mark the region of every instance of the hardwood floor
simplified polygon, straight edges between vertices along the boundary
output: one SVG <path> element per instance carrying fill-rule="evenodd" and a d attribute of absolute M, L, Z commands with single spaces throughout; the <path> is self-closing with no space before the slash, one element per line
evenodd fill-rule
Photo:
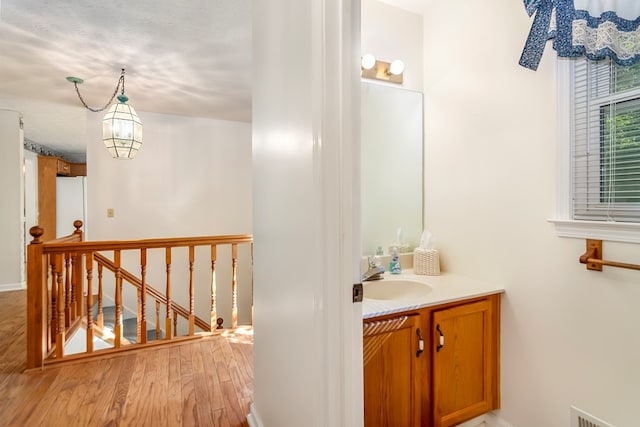
<path fill-rule="evenodd" d="M 212 426 L 231 427 L 248 426 L 246 419 L 253 393 L 252 332 L 240 330 L 236 333 L 204 338 L 177 345 L 144 350 L 110 358 L 47 368 L 41 371 L 23 372 L 26 366 L 25 291 L 0 292 L 0 426 Z"/>

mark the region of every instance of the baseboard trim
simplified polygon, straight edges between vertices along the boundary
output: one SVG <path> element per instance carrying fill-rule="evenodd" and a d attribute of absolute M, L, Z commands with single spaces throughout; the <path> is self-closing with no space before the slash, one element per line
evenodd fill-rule
<path fill-rule="evenodd" d="M 480 415 L 482 416 L 477 417 L 465 422 L 461 423 L 458 427 L 491 427 L 492 425 L 487 422 L 487 419 L 485 415 Z"/>
<path fill-rule="evenodd" d="M 250 411 L 248 415 L 247 414 L 247 419 L 249 426 L 250 427 L 263 427 L 263 425 L 260 421 L 260 419 L 257 414 L 254 404 L 250 404 Z"/>
<path fill-rule="evenodd" d="M 459 427 L 513 427 L 513 426 L 499 417 L 493 412 L 489 412 L 491 413 L 484 414 L 471 420 L 465 422 L 459 425 Z"/>
<path fill-rule="evenodd" d="M 487 423 L 488 427 L 514 427 L 514 426 L 498 416 L 495 412 L 491 412 L 487 414 L 485 414 L 485 419 Z"/>
<path fill-rule="evenodd" d="M 509 423 L 503 420 L 494 413 L 492 412 L 480 416 L 464 423 L 460 424 L 460 427 L 514 427 Z M 249 427 L 264 427 L 256 411 L 254 404 L 250 403 L 250 411 L 247 417 Z"/>
<path fill-rule="evenodd" d="M 6 284 L 0 284 L 0 292 L 11 291 L 27 289 L 24 283 L 10 283 Z"/>

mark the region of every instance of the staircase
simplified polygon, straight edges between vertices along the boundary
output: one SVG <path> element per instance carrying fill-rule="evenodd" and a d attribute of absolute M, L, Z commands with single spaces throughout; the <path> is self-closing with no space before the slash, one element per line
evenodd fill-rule
<path fill-rule="evenodd" d="M 95 329 L 93 335 L 94 350 L 113 348 L 114 344 L 113 339 L 113 333 L 115 325 L 115 306 L 108 306 L 103 308 L 103 319 L 104 327 L 101 332 L 99 328 Z M 86 347 L 85 343 L 86 337 L 86 322 L 83 325 L 75 330 L 65 344 L 65 354 L 76 354 L 86 352 Z M 137 319 L 135 314 L 125 308 L 123 310 L 123 343 L 129 344 L 137 344 Z M 156 329 L 147 330 L 147 341 L 166 338 L 163 330 L 158 338 L 156 338 Z M 95 326 L 97 324 L 98 314 L 98 305 L 96 302 L 92 309 L 93 320 Z M 97 294 L 93 299 L 97 302 Z"/>
<path fill-rule="evenodd" d="M 122 312 L 123 318 L 122 322 L 123 328 L 123 338 L 133 345 L 137 343 L 137 315 L 124 307 Z M 113 331 L 115 328 L 115 306 L 108 306 L 103 308 L 103 316 L 104 328 Z M 160 336 L 156 338 L 156 329 L 147 329 L 147 341 L 150 341 L 158 339 L 164 339 L 165 337 L 164 331 L 160 331 Z M 93 307 L 93 315 L 94 321 L 97 321 L 98 313 L 98 306 L 96 302 Z M 97 302 L 97 297 L 93 299 Z"/>

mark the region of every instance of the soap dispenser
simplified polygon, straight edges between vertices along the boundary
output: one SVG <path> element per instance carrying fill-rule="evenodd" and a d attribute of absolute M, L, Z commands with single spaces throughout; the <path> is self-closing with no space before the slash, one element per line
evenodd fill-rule
<path fill-rule="evenodd" d="M 401 266 L 399 258 L 398 253 L 397 247 L 393 247 L 392 252 L 392 258 L 389 265 L 389 272 L 392 274 L 401 274 Z"/>

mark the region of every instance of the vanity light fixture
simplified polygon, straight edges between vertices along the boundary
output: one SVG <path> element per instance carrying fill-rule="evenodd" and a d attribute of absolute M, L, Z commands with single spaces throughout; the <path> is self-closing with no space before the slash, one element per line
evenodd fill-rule
<path fill-rule="evenodd" d="M 376 60 L 372 54 L 364 54 L 361 59 L 361 75 L 363 78 L 374 79 L 401 84 L 403 83 L 404 62 L 400 60 L 395 60 L 390 63 L 382 61 Z"/>
<path fill-rule="evenodd" d="M 81 102 L 85 108 L 93 112 L 100 112 L 111 106 L 103 119 L 103 141 L 111 156 L 118 159 L 132 159 L 136 154 L 142 145 L 142 125 L 140 120 L 133 107 L 127 104 L 128 98 L 124 93 L 125 89 L 125 69 L 123 68 L 117 85 L 112 96 L 105 106 L 101 108 L 92 108 L 87 105 L 79 91 L 78 85 L 83 83 L 82 79 L 75 77 L 67 77 L 67 81 L 73 83 L 77 94 Z M 121 87 L 121 93 L 117 97 L 119 102 L 111 105 Z"/>

